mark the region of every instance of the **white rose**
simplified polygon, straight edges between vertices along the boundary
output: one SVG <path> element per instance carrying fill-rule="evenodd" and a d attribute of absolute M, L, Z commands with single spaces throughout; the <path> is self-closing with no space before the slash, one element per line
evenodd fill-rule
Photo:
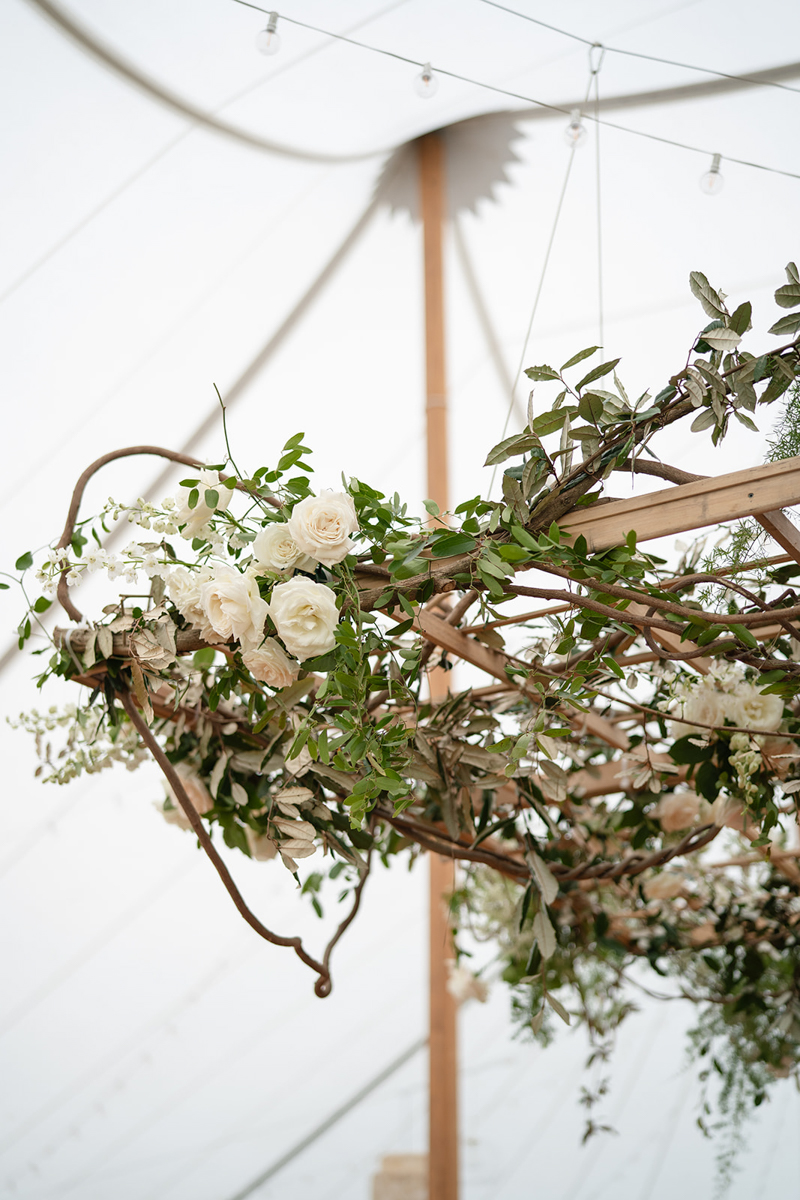
<path fill-rule="evenodd" d="M 201 603 L 201 587 L 212 578 L 211 569 L 204 567 L 192 572 L 184 567 L 176 567 L 171 570 L 167 578 L 167 591 L 170 598 L 182 616 L 198 629 L 205 641 L 214 642 L 218 639 L 206 616 Z"/>
<path fill-rule="evenodd" d="M 331 566 L 342 561 L 353 547 L 348 535 L 358 530 L 358 522 L 352 498 L 346 493 L 327 491 L 317 497 L 311 496 L 299 502 L 294 508 L 288 522 L 289 533 L 301 551 L 326 566 Z"/>
<path fill-rule="evenodd" d="M 678 738 L 690 733 L 709 733 L 711 730 L 696 727 L 692 722 L 700 722 L 702 726 L 709 726 L 720 729 L 724 724 L 725 718 L 730 715 L 730 697 L 705 684 L 701 684 L 683 703 L 678 710 L 681 720 L 671 722 L 670 732 L 672 737 Z"/>
<path fill-rule="evenodd" d="M 701 805 L 700 798 L 694 793 L 687 791 L 673 793 L 662 798 L 657 807 L 655 814 L 664 832 L 672 832 L 685 829 L 697 822 Z"/>
<path fill-rule="evenodd" d="M 186 794 L 198 813 L 202 815 L 208 812 L 214 805 L 214 801 L 202 780 L 186 763 L 181 762 L 176 765 L 175 770 L 180 778 Z M 170 785 L 166 784 L 167 795 L 174 807 L 169 809 L 163 808 L 159 811 L 167 822 L 186 830 L 190 829 L 191 825 Z"/>
<path fill-rule="evenodd" d="M 242 656 L 244 664 L 256 679 L 278 689 L 287 687 L 299 676 L 299 663 L 289 657 L 274 638 L 269 638 L 258 648 L 244 652 Z"/>
<path fill-rule="evenodd" d="M 269 604 L 269 613 L 287 650 L 301 661 L 328 652 L 335 644 L 334 631 L 337 625 L 339 616 L 335 601 L 335 593 L 328 587 L 301 576 L 297 576 L 275 587 Z"/>
<path fill-rule="evenodd" d="M 296 567 L 313 572 L 316 562 L 308 555 L 303 553 L 294 540 L 286 523 L 277 522 L 263 528 L 256 537 L 252 547 L 254 565 L 264 570 L 274 572 L 284 572 Z"/>
<path fill-rule="evenodd" d="M 731 697 L 730 717 L 737 726 L 771 732 L 777 730 L 783 718 L 783 699 L 776 695 L 762 695 L 756 685 L 742 682 Z"/>
<path fill-rule="evenodd" d="M 644 893 L 648 900 L 668 900 L 677 897 L 683 889 L 684 879 L 679 874 L 663 871 L 653 877 L 644 884 Z"/>
<path fill-rule="evenodd" d="M 200 600 L 202 608 L 209 623 L 219 636 L 226 640 L 237 639 L 246 650 L 255 647 L 261 640 L 268 609 L 267 604 L 260 596 L 256 580 L 248 574 L 244 574 L 228 564 L 221 563 L 214 566 L 211 578 L 200 590 Z"/>
<path fill-rule="evenodd" d="M 194 488 L 181 486 L 175 498 L 174 520 L 179 525 L 185 525 L 181 535 L 189 541 L 198 535 L 216 511 L 221 512 L 227 509 L 231 501 L 232 491 L 221 484 L 218 472 L 203 470 L 198 472 L 199 483 L 196 489 L 199 493 L 198 502 L 193 509 L 189 507 L 189 497 Z M 213 510 L 205 503 L 205 492 L 211 489 L 217 493 L 218 501 Z"/>

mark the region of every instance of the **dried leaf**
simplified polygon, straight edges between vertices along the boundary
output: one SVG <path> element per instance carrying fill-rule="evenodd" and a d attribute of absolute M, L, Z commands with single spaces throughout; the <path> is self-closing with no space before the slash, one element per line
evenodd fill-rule
<path fill-rule="evenodd" d="M 546 905 L 550 905 L 558 894 L 559 886 L 557 881 L 547 865 L 535 851 L 529 851 L 526 855 L 526 860 L 537 888 Z"/>
<path fill-rule="evenodd" d="M 542 905 L 533 920 L 533 935 L 537 942 L 543 959 L 551 958 L 556 948 L 557 942 L 554 928 L 545 909 Z"/>

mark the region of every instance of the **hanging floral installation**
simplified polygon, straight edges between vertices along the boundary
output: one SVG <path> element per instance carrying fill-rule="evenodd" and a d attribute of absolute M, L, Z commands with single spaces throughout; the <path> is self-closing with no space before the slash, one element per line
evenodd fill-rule
<path fill-rule="evenodd" d="M 423 523 L 400 501 L 355 478 L 315 495 L 303 433 L 290 438 L 274 465 L 240 468 L 229 449 L 224 463 L 208 466 L 158 447 L 138 446 L 107 454 L 80 477 L 58 545 L 36 557 L 40 593 L 19 625 L 20 646 L 36 631 L 55 594 L 73 625 L 55 630 L 41 685 L 55 675 L 83 689 L 70 708 L 20 718 L 36 734 L 43 779 L 60 783 L 121 761 L 131 770 L 151 754 L 165 775 L 164 818 L 195 835 L 245 919 L 268 941 L 291 948 L 314 972 L 319 997 L 331 991 L 330 953 L 357 911 L 372 866 L 425 850 L 457 858 L 463 868 L 451 908 L 454 928 L 493 942 L 520 1019 L 547 1037 L 547 1012 L 584 1019 L 599 1047 L 631 1007 L 628 973 L 638 961 L 699 1005 L 696 1049 L 723 1078 L 722 1112 L 761 1102 L 772 1079 L 797 1073 L 800 1060 L 800 871 L 796 820 L 800 772 L 800 600 L 789 582 L 800 573 L 797 537 L 782 540 L 794 552 L 767 557 L 757 535 L 787 520 L 773 510 L 800 500 L 800 351 L 800 276 L 792 263 L 776 303 L 790 311 L 769 332 L 790 341 L 752 354 L 740 346 L 752 322 L 749 302 L 732 311 L 699 272 L 690 283 L 709 319 L 681 369 L 657 392 L 631 401 L 616 373 L 618 358 L 588 366 L 598 347 L 578 352 L 559 369 L 535 365 L 526 427 L 489 451 L 487 466 L 503 464 L 502 499 L 468 498 L 444 515 L 429 501 Z M 349 896 L 349 913 L 319 960 L 296 937 L 273 933 L 249 910 L 216 846 L 225 846 L 293 873 L 320 915 L 323 878 L 339 879 Z M 752 413 L 781 399 L 783 414 L 770 465 L 706 481 L 665 464 L 656 454 L 662 432 L 680 421 L 719 445 L 732 419 L 756 431 Z M 110 502 L 95 520 L 78 513 L 86 482 L 104 464 L 132 454 L 156 454 L 187 466 L 177 493 L 160 504 Z M 697 542 L 673 568 L 639 544 L 655 536 L 732 518 L 747 517 L 705 561 Z M 92 620 L 76 608 L 74 586 L 100 573 L 124 592 Z M 617 472 L 646 474 L 673 486 L 624 502 L 605 496 Z M 449 671 L 457 659 L 466 664 L 442 703 L 429 700 L 428 671 Z M 462 957 L 451 982 L 458 996 L 486 994 Z M 115 554 L 103 548 L 115 521 L 137 527 L 137 540 Z M 26 552 L 16 564 L 25 587 L 35 558 Z"/>

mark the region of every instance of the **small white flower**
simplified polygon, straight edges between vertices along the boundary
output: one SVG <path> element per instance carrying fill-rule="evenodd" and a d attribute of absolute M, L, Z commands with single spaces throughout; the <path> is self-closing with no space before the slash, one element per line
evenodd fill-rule
<path fill-rule="evenodd" d="M 233 492 L 221 484 L 218 472 L 202 470 L 198 472 L 199 483 L 196 489 L 181 487 L 175 499 L 176 520 L 179 525 L 185 525 L 181 535 L 189 541 L 200 534 L 215 512 L 222 512 L 228 509 Z M 214 508 L 209 507 L 205 499 L 206 491 L 213 491 L 217 493 L 217 502 Z M 194 508 L 189 508 L 189 498 L 193 490 L 198 491 L 198 500 Z"/>
<path fill-rule="evenodd" d="M 675 792 L 662 798 L 654 812 L 664 832 L 673 832 L 685 829 L 695 824 L 698 820 L 701 809 L 700 797 L 692 792 Z"/>
<path fill-rule="evenodd" d="M 145 555 L 142 562 L 142 568 L 151 580 L 155 575 L 162 573 L 164 569 L 164 563 L 155 552 L 150 552 Z"/>

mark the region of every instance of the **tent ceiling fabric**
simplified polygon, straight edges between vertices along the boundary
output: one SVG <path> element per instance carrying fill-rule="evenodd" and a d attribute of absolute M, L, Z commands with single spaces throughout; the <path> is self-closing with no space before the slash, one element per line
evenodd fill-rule
<path fill-rule="evenodd" d="M 409 144 L 430 129 L 447 129 L 457 237 L 448 244 L 446 281 L 453 496 L 474 495 L 489 485 L 480 463 L 500 435 L 566 167 L 565 118 L 444 77 L 431 101 L 415 96 L 413 68 L 284 24 L 280 56 L 263 60 L 253 46 L 262 17 L 226 0 L 57 0 L 70 19 L 173 96 L 264 143 L 252 146 L 157 103 L 81 50 L 25 0 L 0 5 L 0 87 L 7 119 L 0 126 L 0 293 L 55 247 L 0 309 L 6 455 L 0 491 L 2 566 L 59 535 L 74 479 L 105 450 L 145 441 L 178 449 L 199 429 L 196 452 L 216 462 L 224 452 L 212 385 L 236 394 L 229 433 L 249 468 L 271 461 L 288 436 L 305 429 L 321 489 L 354 474 L 421 509 L 423 380 L 420 240 L 411 170 L 386 189 L 396 220 L 381 199 L 340 262 L 337 254 L 371 204 L 384 160 L 316 164 L 266 153 L 266 144 L 316 148 L 331 158 Z M 0 890 L 7 915 L 0 944 L 6 971 L 0 1035 L 0 1195 L 22 1200 L 229 1200 L 425 1032 L 425 879 L 419 870 L 378 875 L 339 957 L 333 997 L 316 1002 L 305 971 L 242 930 L 191 841 L 154 812 L 162 791 L 155 771 L 103 771 L 55 791 L 33 779 L 34 751 L 24 734 L 1 725 L 5 775 Z M 606 344 L 630 390 L 659 384 L 675 371 L 705 317 L 687 291 L 688 270 L 698 269 L 737 300 L 754 300 L 754 338 L 764 338 L 785 261 L 796 256 L 798 182 L 724 161 L 728 155 L 799 173 L 796 95 L 608 54 L 600 75 L 600 110 L 648 133 L 722 152 L 725 187 L 717 198 L 700 193 L 703 157 L 605 127 L 600 130 Z M 713 1191 L 714 1151 L 694 1128 L 698 1090 L 677 1068 L 691 1012 L 644 1003 L 620 1040 L 608 1109 L 620 1136 L 579 1149 L 584 1042 L 569 1034 L 545 1052 L 513 1041 L 505 990 L 497 982 L 487 1008 L 465 1006 L 462 1015 L 464 1200 L 523 1200 L 534 1174 L 541 1193 L 571 1200 L 654 1200 Z M 428 62 L 565 109 L 588 88 L 586 47 L 470 0 L 292 0 L 286 13 Z M 516 0 L 513 6 L 591 39 L 743 75 L 782 62 L 800 42 L 800 7 L 788 0 L 604 0 Z M 425 1149 L 424 1055 L 418 1056 L 256 1195 L 309 1200 L 365 1200 L 382 1156 Z M 598 340 L 595 130 L 576 155 L 526 362 L 560 361 Z M 799 1097 L 785 1088 L 761 1111 L 730 1200 L 795 1189 Z M 258 915 L 320 947 L 338 908 L 332 887 L 321 923 L 270 863 L 236 863 L 237 881 Z M 731 436 L 710 463 L 706 435 L 671 447 L 671 461 L 689 472 L 722 474 L 758 463 L 770 427 Z M 30 660 L 13 660 L 2 676 L 4 716 L 65 702 L 59 690 L 35 691 Z M 85 510 L 145 492 L 156 471 L 132 461 L 96 480 Z M 3 647 L 21 616 L 17 592 L 0 591 Z M 98 578 L 79 599 L 86 611 L 106 601 Z"/>

